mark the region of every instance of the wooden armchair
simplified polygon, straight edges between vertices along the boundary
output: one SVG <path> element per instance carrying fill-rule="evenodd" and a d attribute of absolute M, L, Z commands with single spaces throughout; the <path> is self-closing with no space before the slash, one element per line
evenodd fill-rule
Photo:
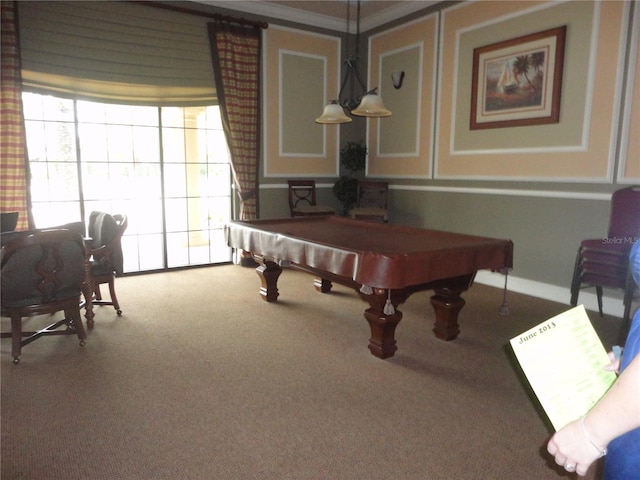
<path fill-rule="evenodd" d="M 388 182 L 379 181 L 359 180 L 357 191 L 357 206 L 350 211 L 350 215 L 352 218 L 385 223 L 388 221 L 388 194 L 389 186 Z"/>
<path fill-rule="evenodd" d="M 12 355 L 14 363 L 18 363 L 22 347 L 44 335 L 77 335 L 81 346 L 85 344 L 86 334 L 82 322 L 80 310 L 80 298 L 86 273 L 85 248 L 82 236 L 70 230 L 60 229 L 54 229 L 31 232 L 21 232 L 3 244 L 0 255 L 1 259 L 1 315 L 11 319 L 11 332 L 2 332 L 2 338 L 12 338 Z M 38 331 L 22 332 L 22 318 L 55 313 L 64 310 L 64 318 Z"/>
<path fill-rule="evenodd" d="M 316 200 L 316 190 L 315 181 L 311 180 L 289 180 L 288 184 L 289 204 L 291 217 L 300 216 L 334 215 L 336 210 L 327 206 L 317 205 Z"/>
<path fill-rule="evenodd" d="M 128 225 L 127 215 L 111 215 L 107 213 L 94 211 L 90 215 L 88 233 L 92 245 L 89 251 L 90 261 L 89 278 L 94 295 L 93 305 L 112 305 L 115 309 L 118 316 L 122 314 L 115 290 L 115 277 L 123 273 L 123 253 L 121 243 L 121 239 Z M 107 283 L 109 287 L 111 301 L 103 300 L 99 285 Z M 92 322 L 88 325 L 92 328 Z"/>

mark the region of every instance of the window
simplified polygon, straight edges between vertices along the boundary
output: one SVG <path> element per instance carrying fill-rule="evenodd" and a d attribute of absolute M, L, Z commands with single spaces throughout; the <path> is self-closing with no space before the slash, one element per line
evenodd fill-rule
<path fill-rule="evenodd" d="M 40 228 L 88 219 L 91 210 L 128 214 L 129 224 L 123 240 L 126 273 L 231 261 L 231 251 L 224 242 L 223 226 L 231 217 L 231 177 L 228 151 L 217 106 L 189 107 L 167 107 L 116 105 L 61 98 L 25 92 L 23 98 L 31 176 L 31 192 L 35 225 Z"/>

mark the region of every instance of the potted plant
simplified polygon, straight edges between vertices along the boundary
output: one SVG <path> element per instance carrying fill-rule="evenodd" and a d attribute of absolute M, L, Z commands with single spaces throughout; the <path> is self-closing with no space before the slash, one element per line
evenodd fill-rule
<path fill-rule="evenodd" d="M 334 185 L 332 190 L 342 207 L 341 214 L 346 216 L 351 208 L 357 203 L 357 196 L 358 174 L 364 171 L 366 163 L 367 148 L 361 143 L 353 142 L 349 141 L 340 151 L 340 166 L 343 173 Z"/>

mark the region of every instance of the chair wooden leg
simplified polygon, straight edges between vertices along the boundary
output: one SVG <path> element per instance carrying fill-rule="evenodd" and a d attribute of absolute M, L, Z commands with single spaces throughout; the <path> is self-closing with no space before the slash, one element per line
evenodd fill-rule
<path fill-rule="evenodd" d="M 73 329 L 76 333 L 79 340 L 80 346 L 84 346 L 87 335 L 83 325 L 81 313 L 79 308 L 64 309 L 65 317 L 69 323 L 69 327 Z"/>
<path fill-rule="evenodd" d="M 109 289 L 112 302 L 118 316 L 122 315 L 122 311 L 119 306 L 119 303 L 116 296 L 115 289 L 115 282 L 113 278 L 109 281 Z"/>

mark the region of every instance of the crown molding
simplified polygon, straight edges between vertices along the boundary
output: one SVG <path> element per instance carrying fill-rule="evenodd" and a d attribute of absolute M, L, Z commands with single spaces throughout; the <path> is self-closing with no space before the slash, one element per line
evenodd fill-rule
<path fill-rule="evenodd" d="M 438 4 L 442 0 L 421 0 L 419 1 L 408 1 L 402 4 L 388 8 L 377 13 L 370 15 L 365 18 L 361 18 L 361 30 L 364 32 L 385 24 L 416 13 L 429 7 Z"/>
<path fill-rule="evenodd" d="M 255 0 L 192 0 L 198 3 L 240 12 L 269 17 L 342 32 L 346 32 L 346 18 L 342 19 L 281 5 Z M 437 4 L 440 0 L 422 0 L 418 1 L 408 1 L 402 4 L 393 6 L 361 19 L 360 28 L 363 33 L 367 31 Z M 355 33 L 355 21 L 351 21 L 350 30 Z"/>
<path fill-rule="evenodd" d="M 335 30 L 345 31 L 345 21 L 334 17 L 310 12 L 303 12 L 302 10 L 291 7 L 250 0 L 193 0 L 197 3 L 208 5 L 244 13 L 249 13 L 299 23 Z"/>

